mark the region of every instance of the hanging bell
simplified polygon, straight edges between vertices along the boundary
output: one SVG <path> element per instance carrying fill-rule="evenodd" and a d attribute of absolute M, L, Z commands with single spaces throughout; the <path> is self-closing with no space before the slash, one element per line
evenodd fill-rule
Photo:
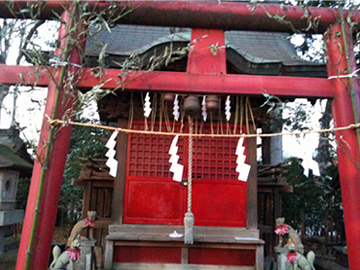
<path fill-rule="evenodd" d="M 207 95 L 206 104 L 206 109 L 209 111 L 217 111 L 219 107 L 219 103 L 218 98 L 216 95 L 209 95 L 208 97 Z"/>
<path fill-rule="evenodd" d="M 199 101 L 197 97 L 192 95 L 191 95 L 187 97 L 184 102 L 184 108 L 186 113 L 191 116 L 194 116 L 199 113 L 201 109 Z"/>
<path fill-rule="evenodd" d="M 174 101 L 175 95 L 176 94 L 170 93 L 165 93 L 163 97 L 165 102 L 173 103 L 172 102 Z"/>

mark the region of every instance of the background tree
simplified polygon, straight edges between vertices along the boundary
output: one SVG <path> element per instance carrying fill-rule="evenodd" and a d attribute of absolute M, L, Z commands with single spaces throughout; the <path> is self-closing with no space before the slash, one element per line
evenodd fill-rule
<path fill-rule="evenodd" d="M 301 235 L 303 239 L 306 235 L 320 235 L 321 231 L 326 236 L 329 231 L 331 216 L 338 216 L 337 210 L 338 212 L 340 209 L 341 195 L 340 190 L 337 186 L 333 184 L 337 175 L 337 166 L 328 166 L 319 177 L 315 177 L 311 173 L 308 177 L 303 174 L 304 170 L 301 164 L 302 160 L 294 157 L 288 159 L 284 162 L 289 165 L 289 172 L 286 177 L 287 182 L 293 186 L 294 193 L 284 194 L 283 197 L 283 214 L 286 218 L 286 221 L 297 230 L 301 231 Z M 339 215 L 343 215 L 341 211 Z"/>
<path fill-rule="evenodd" d="M 333 133 L 319 133 L 318 146 L 313 155 L 313 159 L 318 163 L 320 175 L 316 177 L 312 175 L 306 177 L 303 173 L 303 169 L 301 165 L 301 160 L 293 158 L 286 160 L 290 167 L 287 182 L 294 186 L 294 194 L 285 194 L 283 197 L 283 213 L 290 224 L 300 231 L 303 238 L 307 235 L 322 235 L 325 239 L 325 244 L 337 244 L 339 239 L 344 240 L 345 236 L 344 232 L 343 213 L 341 203 L 341 193 L 338 181 L 337 155 L 335 149 L 336 141 Z M 298 55 L 307 60 L 321 63 L 325 63 L 325 54 L 323 37 L 317 35 L 303 34 L 303 43 L 297 46 Z M 331 100 L 320 101 L 321 107 L 321 116 L 319 119 L 320 129 L 330 129 L 333 125 L 333 119 L 331 109 Z M 284 122 L 292 129 L 301 129 L 310 116 L 309 111 L 304 108 L 296 107 L 295 112 L 295 116 L 300 116 L 298 121 L 294 119 L 288 119 Z M 309 1 L 313 4 L 320 1 Z"/>
<path fill-rule="evenodd" d="M 64 173 L 64 176 L 59 206 L 59 215 L 61 218 L 61 223 L 68 223 L 72 224 L 76 223 L 77 219 L 81 217 L 82 204 L 83 188 L 79 186 L 72 185 L 71 182 L 79 177 L 80 172 L 85 169 L 81 166 L 82 159 L 93 158 L 103 158 L 106 152 L 105 144 L 100 140 L 109 136 L 109 131 L 96 128 L 83 127 L 79 126 L 72 127 L 69 152 Z M 91 120 L 83 118 L 79 121 L 89 123 Z"/>
<path fill-rule="evenodd" d="M 7 63 L 12 49 L 14 49 L 14 41 L 17 41 L 19 44 L 15 65 L 19 65 L 25 52 L 29 46 L 34 44 L 33 39 L 37 36 L 38 32 L 38 28 L 46 21 L 42 20 L 32 20 L 10 19 L 0 19 L 0 64 L 4 64 Z M 9 93 L 10 86 L 2 84 L 0 86 L 0 125 L 1 123 L 1 109 L 5 109 L 3 103 L 4 99 Z M 16 99 L 17 93 L 14 93 L 14 103 L 13 114 L 14 116 L 16 105 Z M 11 111 L 7 110 L 7 114 L 11 114 Z"/>

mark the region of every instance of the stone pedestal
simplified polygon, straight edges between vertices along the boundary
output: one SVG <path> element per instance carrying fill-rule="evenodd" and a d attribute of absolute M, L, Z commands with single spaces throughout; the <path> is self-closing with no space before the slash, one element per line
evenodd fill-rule
<path fill-rule="evenodd" d="M 290 270 L 291 265 L 286 261 L 286 257 L 288 252 L 288 250 L 286 249 L 278 246 L 274 248 L 275 251 L 277 255 L 276 261 L 277 259 L 277 270 Z"/>
<path fill-rule="evenodd" d="M 81 246 L 81 255 L 80 259 L 76 262 L 75 267 L 75 269 L 87 270 L 91 270 L 95 269 L 94 254 L 94 249 L 96 242 L 96 240 L 91 240 L 84 237 L 80 240 Z"/>
<path fill-rule="evenodd" d="M 5 232 L 6 226 L 22 222 L 24 217 L 24 211 L 22 210 L 6 210 L 4 211 L 0 211 L 0 255 L 4 253 L 4 244 Z"/>

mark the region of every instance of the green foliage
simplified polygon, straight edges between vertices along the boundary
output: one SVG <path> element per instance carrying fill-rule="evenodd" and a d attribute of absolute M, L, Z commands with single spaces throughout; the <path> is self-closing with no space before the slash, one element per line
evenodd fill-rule
<path fill-rule="evenodd" d="M 319 63 L 324 63 L 326 62 L 325 55 L 325 44 L 324 40 L 323 35 L 305 33 L 307 34 L 301 34 L 292 37 L 297 39 L 297 41 L 295 45 L 295 49 L 296 49 L 298 55 L 302 58 L 308 61 Z"/>
<path fill-rule="evenodd" d="M 16 195 L 16 208 L 25 210 L 27 202 L 28 194 L 29 194 L 30 182 L 31 179 L 27 177 L 23 177 L 25 178 L 19 178 L 18 187 Z"/>
<path fill-rule="evenodd" d="M 306 232 L 310 234 L 316 233 L 326 226 L 324 219 L 330 215 L 337 215 L 340 209 L 341 199 L 340 189 L 333 186 L 334 179 L 337 174 L 337 166 L 330 166 L 326 168 L 320 177 L 311 176 L 307 177 L 303 174 L 304 169 L 301 165 L 302 160 L 298 158 L 292 157 L 285 161 L 289 166 L 289 172 L 286 178 L 287 182 L 295 188 L 293 193 L 283 195 L 283 215 L 288 223 L 296 229 L 299 230 L 302 223 L 303 222 L 306 228 Z"/>
<path fill-rule="evenodd" d="M 106 151 L 105 144 L 99 139 L 108 137 L 108 131 L 101 130 L 101 129 L 77 126 L 74 126 L 72 130 L 70 142 L 69 152 L 64 173 L 63 183 L 61 193 L 59 208 L 65 215 L 65 222 L 73 223 L 81 216 L 83 190 L 80 186 L 71 185 L 71 182 L 79 177 L 80 173 L 84 168 L 81 167 L 81 158 L 86 158 L 90 157 L 97 158 L 104 157 Z M 89 122 L 84 119 L 80 119 L 81 122 Z"/>
<path fill-rule="evenodd" d="M 290 194 L 285 194 L 283 197 L 283 213 L 286 219 L 287 223 L 291 224 L 295 229 L 299 229 L 302 221 L 303 217 L 302 213 L 309 213 L 318 212 L 325 207 L 320 202 L 320 197 L 321 195 L 317 189 L 313 178 L 308 178 L 303 174 L 304 170 L 301 164 L 302 160 L 298 158 L 289 158 L 286 162 L 289 166 L 289 173 L 286 178 L 288 183 L 294 187 L 294 193 Z"/>
<path fill-rule="evenodd" d="M 266 100 L 261 106 L 262 107 L 266 105 L 269 106 L 267 113 L 271 115 L 271 125 L 272 131 L 281 132 L 283 128 L 287 131 L 291 132 L 298 131 L 303 131 L 310 130 L 311 124 L 311 117 L 313 112 L 313 108 L 309 102 L 304 103 L 300 102 L 296 102 L 282 101 L 279 97 L 266 94 L 267 95 L 263 94 Z"/>
<path fill-rule="evenodd" d="M 290 106 L 289 104 L 290 103 L 286 104 L 287 114 L 283 116 L 283 124 L 285 129 L 291 132 L 294 131 L 303 131 L 308 130 L 310 129 L 311 121 L 311 115 L 312 107 L 307 103 L 294 103 L 296 104 Z"/>

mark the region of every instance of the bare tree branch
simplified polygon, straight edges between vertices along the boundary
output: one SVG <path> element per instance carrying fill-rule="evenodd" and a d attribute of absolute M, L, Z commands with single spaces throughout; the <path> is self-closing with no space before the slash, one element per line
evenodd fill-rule
<path fill-rule="evenodd" d="M 28 34 L 25 39 L 24 43 L 19 50 L 18 56 L 16 60 L 16 65 L 19 65 L 22 57 L 24 56 L 24 52 L 22 51 L 26 50 L 27 46 L 30 42 L 31 39 L 35 33 L 38 28 L 39 27 L 46 21 L 44 20 L 38 20 L 33 26 L 30 30 Z"/>

